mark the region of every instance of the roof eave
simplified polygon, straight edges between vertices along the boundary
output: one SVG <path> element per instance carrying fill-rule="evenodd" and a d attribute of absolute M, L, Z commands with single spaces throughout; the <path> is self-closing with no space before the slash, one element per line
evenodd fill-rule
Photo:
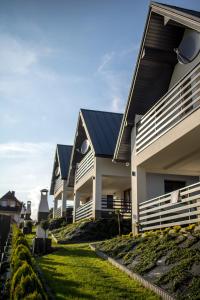
<path fill-rule="evenodd" d="M 140 64 L 141 57 L 143 52 L 145 39 L 148 30 L 148 26 L 150 19 L 151 15 L 151 11 L 164 16 L 168 16 L 171 20 L 175 21 L 185 26 L 188 26 L 193 29 L 196 30 L 200 31 L 200 25 L 199 18 L 189 14 L 167 7 L 162 6 L 162 4 L 154 2 L 151 2 L 148 13 L 144 31 L 140 48 L 137 59 L 132 81 L 127 103 L 124 114 L 119 134 L 117 141 L 113 158 L 113 161 L 127 161 L 121 158 L 120 157 L 119 152 L 121 143 L 127 123 L 127 119 L 131 102 L 132 98 L 132 93 L 133 91 L 136 78 L 138 69 Z M 181 17 L 175 19 L 175 15 Z"/>

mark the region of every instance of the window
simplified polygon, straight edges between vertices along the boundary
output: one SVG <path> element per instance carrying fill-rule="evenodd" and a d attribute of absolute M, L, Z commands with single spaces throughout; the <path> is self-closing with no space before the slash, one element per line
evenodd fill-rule
<path fill-rule="evenodd" d="M 107 208 L 112 209 L 113 209 L 113 195 L 107 195 Z"/>
<path fill-rule="evenodd" d="M 184 181 L 177 181 L 169 180 L 165 180 L 164 183 L 164 187 L 165 193 L 171 193 L 171 192 L 185 187 L 186 186 L 186 182 Z"/>

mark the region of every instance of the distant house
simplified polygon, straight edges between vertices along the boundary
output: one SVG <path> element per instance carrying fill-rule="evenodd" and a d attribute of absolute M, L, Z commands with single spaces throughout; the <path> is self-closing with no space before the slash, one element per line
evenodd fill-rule
<path fill-rule="evenodd" d="M 55 156 L 54 160 L 52 176 L 50 189 L 50 193 L 54 198 L 53 218 L 66 217 L 67 217 L 69 222 L 71 217 L 72 219 L 72 205 L 71 207 L 67 204 L 67 200 L 73 200 L 74 195 L 73 194 L 73 188 L 67 186 L 67 181 L 72 150 L 72 146 L 68 145 L 62 145 L 58 144 L 56 147 Z M 61 203 L 59 206 L 59 202 Z"/>
<path fill-rule="evenodd" d="M 116 164 L 112 162 L 113 155 L 120 127 L 122 119 L 122 114 L 100 111 L 81 109 L 79 114 L 77 128 L 72 152 L 70 168 L 68 180 L 68 186 L 74 189 L 74 222 L 86 218 L 108 218 L 112 216 L 116 210 L 120 210 L 124 217 L 131 217 L 131 186 L 130 167 L 123 163 Z"/>
<path fill-rule="evenodd" d="M 114 155 L 114 162 L 131 162 L 132 198 L 133 232 L 157 229 L 177 225 L 185 225 L 200 221 L 200 137 L 200 12 L 152 2 L 150 6 L 133 79 Z"/>
<path fill-rule="evenodd" d="M 4 196 L 0 198 L 0 215 L 2 215 L 11 216 L 11 220 L 14 222 L 18 223 L 20 222 L 20 218 L 22 207 L 23 204 L 15 197 L 15 192 L 13 191 L 8 191 Z"/>

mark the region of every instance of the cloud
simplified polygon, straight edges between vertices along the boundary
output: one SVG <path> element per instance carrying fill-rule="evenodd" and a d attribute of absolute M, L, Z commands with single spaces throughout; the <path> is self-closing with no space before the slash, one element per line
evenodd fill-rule
<path fill-rule="evenodd" d="M 8 143 L 0 144 L 0 159 L 1 171 L 3 175 L 1 178 L 0 187 L 0 195 L 4 194 L 9 190 L 16 190 L 16 197 L 20 200 L 26 203 L 28 199 L 32 201 L 32 217 L 35 218 L 37 214 L 37 210 L 40 197 L 40 190 L 44 188 L 48 188 L 50 184 L 54 150 L 55 146 L 51 144 L 47 143 L 31 143 L 27 142 L 23 143 L 16 143 Z M 50 206 L 52 205 L 50 197 Z"/>
<path fill-rule="evenodd" d="M 98 72 L 103 72 L 105 68 L 109 63 L 112 59 L 115 54 L 114 50 L 113 52 L 105 54 L 102 58 L 102 59 L 101 63 L 97 69 Z"/>
<path fill-rule="evenodd" d="M 122 103 L 121 98 L 117 97 L 115 97 L 112 99 L 111 108 L 112 106 L 112 111 L 116 112 L 120 112 L 122 109 Z"/>
<path fill-rule="evenodd" d="M 0 47 L 0 55 L 1 59 L 0 70 L 0 74 L 3 74 L 4 76 L 12 74 L 26 74 L 33 65 L 37 63 L 38 59 L 38 55 L 37 51 L 36 51 L 30 47 L 29 47 L 21 40 L 17 39 L 17 38 L 7 34 L 0 34 L 0 38 L 1 42 Z"/>
<path fill-rule="evenodd" d="M 25 156 L 30 155 L 32 156 L 40 154 L 48 149 L 49 145 L 48 143 L 30 143 L 24 142 L 26 143 L 22 143 L 16 142 L 18 143 L 1 143 L 0 146 L 0 156 L 1 158 L 5 157 L 9 158 L 12 157 L 16 158 Z"/>
<path fill-rule="evenodd" d="M 117 52 L 117 51 L 108 52 L 102 56 L 101 61 L 97 69 L 96 76 L 99 76 L 102 81 L 104 82 L 105 86 L 105 91 L 104 96 L 108 101 L 106 102 L 111 104 L 106 109 L 111 110 L 114 112 L 123 112 L 125 103 L 127 99 L 129 87 L 128 83 L 130 82 L 131 71 L 129 75 L 127 72 L 127 68 L 124 67 L 127 61 L 127 57 L 131 55 L 131 60 L 134 54 L 139 48 L 139 44 L 135 44 L 127 49 L 123 49 Z"/>

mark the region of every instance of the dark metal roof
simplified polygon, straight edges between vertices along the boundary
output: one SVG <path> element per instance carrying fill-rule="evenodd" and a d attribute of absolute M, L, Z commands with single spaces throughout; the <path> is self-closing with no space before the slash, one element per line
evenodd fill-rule
<path fill-rule="evenodd" d="M 21 208 L 22 202 L 19 201 L 15 196 L 15 192 L 13 191 L 8 191 L 7 193 L 0 198 L 0 201 L 7 200 L 12 200 L 16 202 Z"/>
<path fill-rule="evenodd" d="M 116 144 L 123 115 L 122 114 L 109 112 L 80 109 L 89 134 L 96 156 L 109 156 L 113 157 L 114 152 Z"/>
<path fill-rule="evenodd" d="M 69 169 L 71 154 L 72 150 L 72 146 L 68 145 L 62 145 L 58 144 L 57 146 L 57 150 L 59 163 L 61 175 L 62 180 L 63 179 L 67 179 Z"/>
<path fill-rule="evenodd" d="M 81 109 L 79 114 L 73 149 L 71 159 L 69 176 L 68 177 L 68 186 L 74 186 L 74 180 L 76 165 L 83 157 L 79 150 L 84 139 L 88 139 L 94 152 L 95 156 L 106 157 L 112 158 L 113 156 L 122 120 L 123 115 L 119 113 L 115 113 L 102 111 L 98 111 L 85 109 Z"/>
<path fill-rule="evenodd" d="M 65 145 L 57 144 L 56 149 L 54 162 L 52 175 L 50 191 L 50 194 L 53 195 L 54 191 L 54 186 L 56 181 L 55 172 L 56 169 L 59 165 L 60 169 L 60 177 L 62 180 L 66 180 L 68 176 L 69 169 L 71 156 L 72 150 L 72 146 L 70 145 Z"/>
<path fill-rule="evenodd" d="M 173 48 L 177 48 L 183 36 L 185 28 L 200 29 L 200 19 L 196 16 L 200 13 L 192 11 L 184 9 L 179 8 L 179 10 L 172 6 L 165 5 L 158 3 L 151 3 L 147 19 L 136 66 L 126 107 L 114 155 L 114 159 L 120 161 L 130 161 L 131 147 L 130 137 L 136 114 L 141 115 L 145 114 L 147 110 L 164 95 L 168 90 L 172 74 L 175 66 L 178 61 Z"/>

